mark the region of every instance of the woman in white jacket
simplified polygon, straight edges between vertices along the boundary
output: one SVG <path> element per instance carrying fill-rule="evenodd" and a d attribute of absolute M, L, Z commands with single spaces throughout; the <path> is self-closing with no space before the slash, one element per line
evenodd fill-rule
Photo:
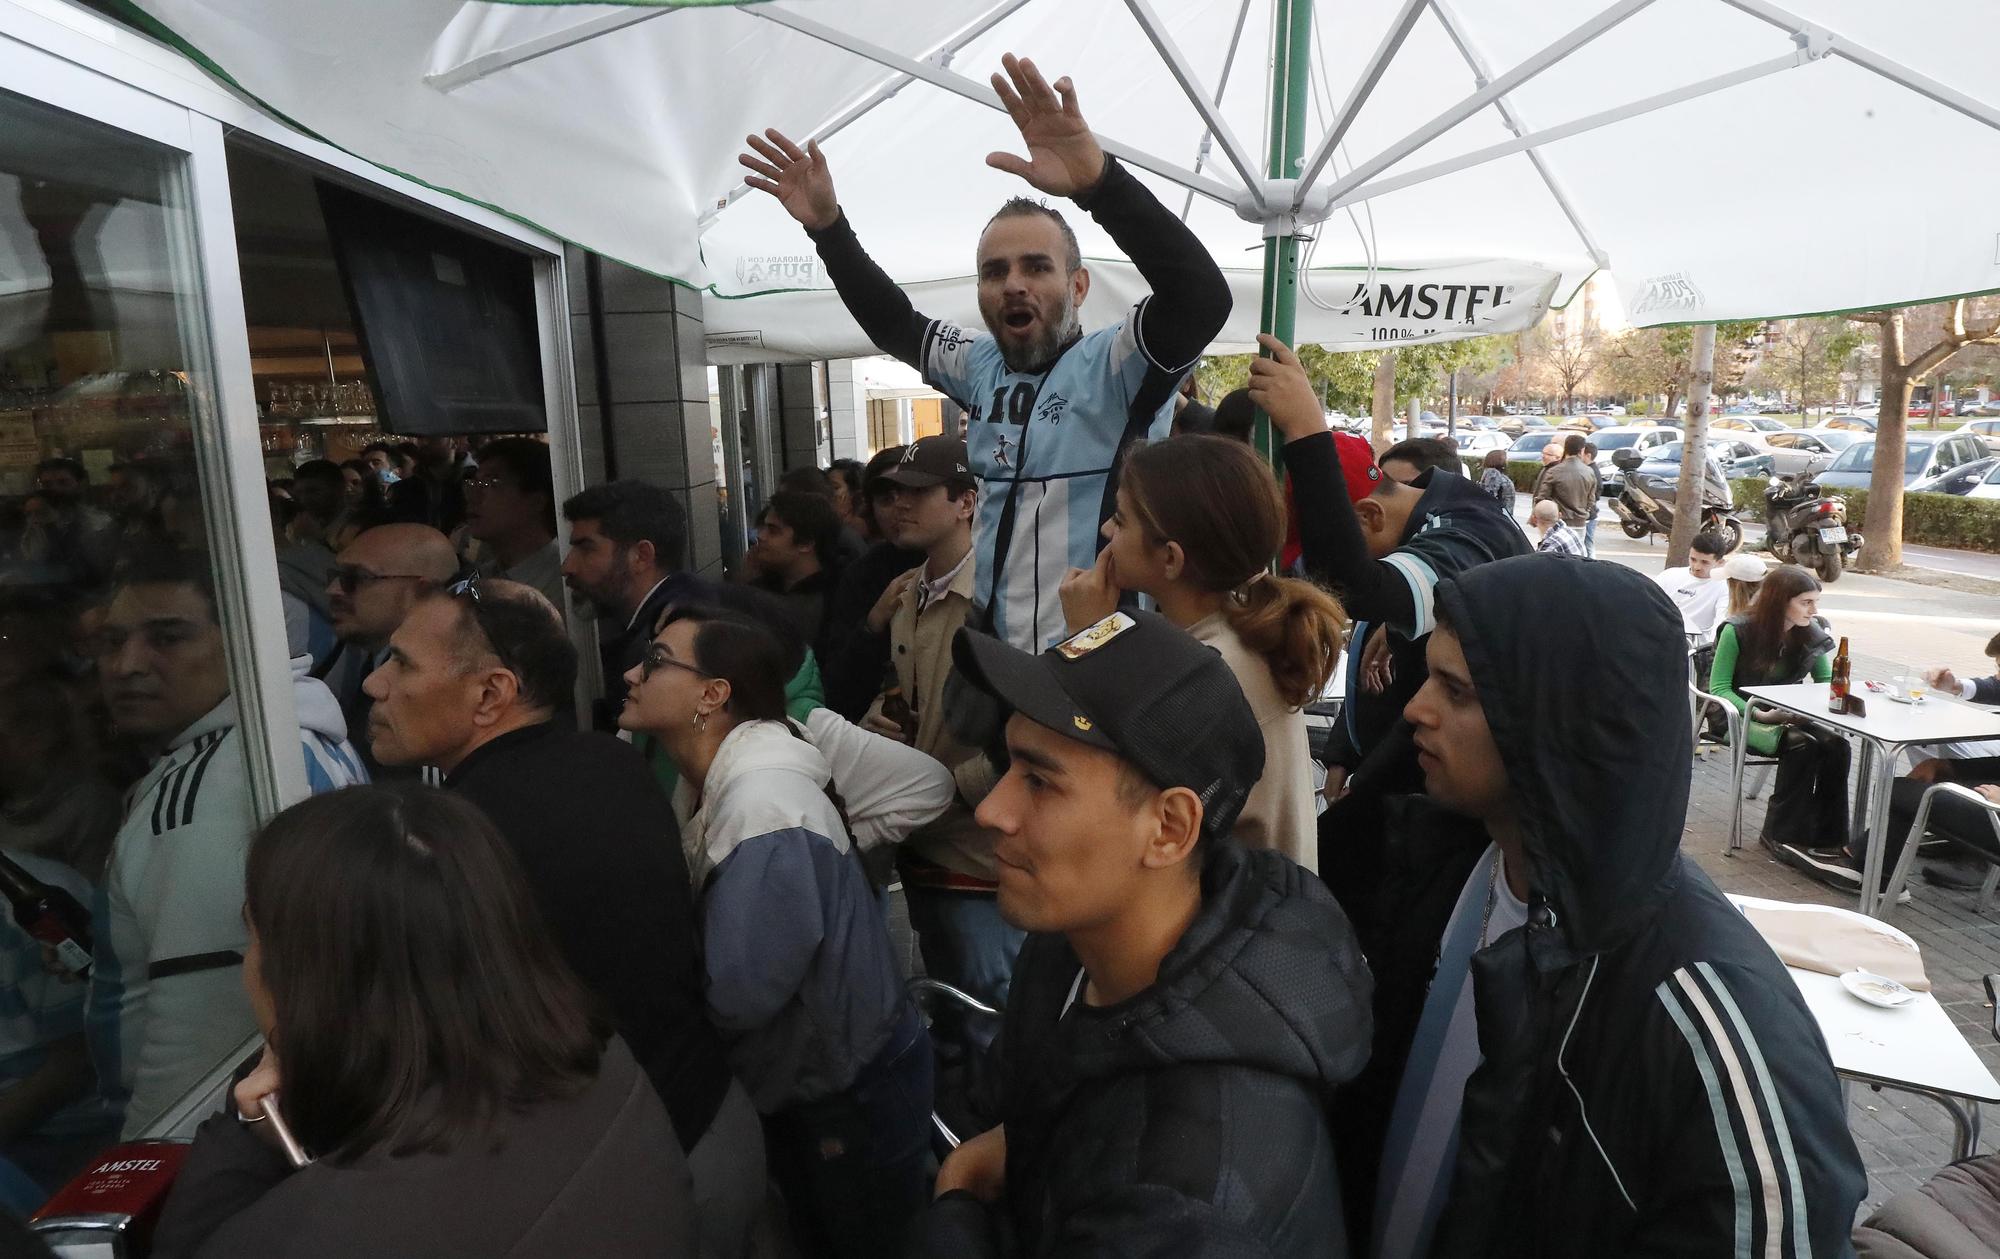
<path fill-rule="evenodd" d="M 900 1253 L 906 1224 L 927 1198 L 926 1164 L 933 1067 L 929 1039 L 905 991 L 881 912 L 850 839 L 827 756 L 784 716 L 785 652 L 776 634 L 731 610 L 676 608 L 627 680 L 631 688 L 619 722 L 658 739 L 681 775 L 674 801 L 689 869 L 698 891 L 711 1018 L 730 1044 L 732 1065 L 764 1116 L 767 1150 L 807 1253 L 858 1257 Z M 874 813 L 893 816 L 900 808 L 893 782 L 856 771 Z"/>

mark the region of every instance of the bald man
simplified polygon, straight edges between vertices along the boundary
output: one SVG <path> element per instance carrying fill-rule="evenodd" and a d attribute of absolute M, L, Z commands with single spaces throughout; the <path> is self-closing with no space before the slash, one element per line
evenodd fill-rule
<path fill-rule="evenodd" d="M 335 691 L 345 715 L 351 742 L 361 753 L 372 780 L 416 775 L 416 770 L 385 769 L 375 760 L 368 741 L 368 722 L 373 703 L 363 690 L 364 679 L 380 664 L 391 637 L 420 597 L 449 585 L 459 570 L 458 558 L 449 539 L 440 531 L 420 524 L 398 523 L 379 526 L 362 532 L 337 555 L 327 587 L 330 616 L 341 646 L 316 673 Z"/>

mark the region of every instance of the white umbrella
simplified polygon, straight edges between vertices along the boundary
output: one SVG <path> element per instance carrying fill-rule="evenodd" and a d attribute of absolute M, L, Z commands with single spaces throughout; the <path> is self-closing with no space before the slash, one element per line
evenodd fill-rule
<path fill-rule="evenodd" d="M 2000 227 L 1982 212 L 2000 199 L 2000 112 L 1980 97 L 2000 39 L 2000 7 L 1983 0 L 1813 0 L 1319 0 L 1303 59 L 1276 57 L 1294 0 L 803 0 L 729 7 L 461 3 L 457 0 L 136 0 L 174 36 L 279 112 L 358 155 L 528 220 L 606 254 L 704 289 L 713 356 L 760 359 L 863 353 L 867 345 L 827 292 L 806 237 L 767 197 L 736 197 L 743 134 L 766 126 L 822 136 L 843 202 L 870 252 L 933 313 L 969 318 L 972 247 L 990 210 L 1025 187 L 982 163 L 986 151 L 1019 146 L 984 81 L 1006 49 L 1075 80 L 1087 120 L 1191 225 L 1238 284 L 1238 310 L 1222 341 L 1240 347 L 1258 325 L 1264 234 L 1311 233 L 1309 282 L 1297 336 L 1348 349 L 1390 338 L 1443 338 L 1524 326 L 1605 269 L 1635 323 L 1697 322 L 1875 307 L 2000 288 Z M 1131 300 L 1138 281 L 1081 213 L 1073 215 L 1101 295 L 1084 313 L 1098 322 Z M 1272 183 L 1268 117 L 1287 69 L 1305 111 L 1290 143 L 1302 181 Z M 1461 292 L 1449 318 L 1439 312 L 1451 286 L 1501 289 L 1466 323 Z"/>

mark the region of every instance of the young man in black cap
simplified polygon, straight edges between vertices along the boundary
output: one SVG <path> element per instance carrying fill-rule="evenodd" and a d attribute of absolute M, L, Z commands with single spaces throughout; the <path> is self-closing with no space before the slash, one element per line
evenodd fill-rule
<path fill-rule="evenodd" d="M 1035 657 L 972 630 L 960 630 L 954 656 L 966 678 L 1010 711 L 1005 735 L 1010 767 L 976 814 L 994 833 L 1001 914 L 1030 933 L 1017 962 L 1000 1048 L 1001 1125 L 965 1143 L 945 1162 L 916 1254 L 943 1256 L 1080 1253 L 1330 1257 L 1344 1254 L 1344 1225 L 1325 1108 L 1333 1088 L 1359 1071 L 1367 1044 L 1369 979 L 1344 915 L 1315 878 L 1276 852 L 1245 852 L 1228 834 L 1263 765 L 1262 739 L 1249 706 L 1220 656 L 1150 612 L 1118 612 Z"/>
<path fill-rule="evenodd" d="M 1004 1007 L 1022 932 L 1002 921 L 997 907 L 992 835 L 972 814 L 994 782 L 994 771 L 982 750 L 963 741 L 947 719 L 946 684 L 953 671 L 953 640 L 971 612 L 975 571 L 971 532 L 978 495 L 963 438 L 940 435 L 923 438 L 907 447 L 901 460 L 879 477 L 889 490 L 876 512 L 883 531 L 895 544 L 922 552 L 926 559 L 891 582 L 866 619 L 863 633 L 889 660 L 888 687 L 861 723 L 873 732 L 910 744 L 952 770 L 957 797 L 943 815 L 912 833 L 900 847 L 898 864 L 913 927 L 917 930 L 926 975 L 950 984 L 995 1007 Z"/>

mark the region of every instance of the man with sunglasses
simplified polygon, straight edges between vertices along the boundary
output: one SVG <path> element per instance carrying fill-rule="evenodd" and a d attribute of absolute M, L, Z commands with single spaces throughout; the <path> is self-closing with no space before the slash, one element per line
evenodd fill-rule
<path fill-rule="evenodd" d="M 426 525 L 400 523 L 377 526 L 358 535 L 336 557 L 326 589 L 330 616 L 340 646 L 314 673 L 332 689 L 346 716 L 350 740 L 361 751 L 372 780 L 386 776 L 368 749 L 369 700 L 363 690 L 362 681 L 381 662 L 390 639 L 418 598 L 452 581 L 459 566 L 454 547 L 445 535 Z"/>
<path fill-rule="evenodd" d="M 670 805 L 638 750 L 608 734 L 579 731 L 555 717 L 573 694 L 578 656 L 555 607 L 534 589 L 518 583 L 474 578 L 420 596 L 391 637 L 384 662 L 366 679 L 373 753 L 385 766 L 438 766 L 446 786 L 481 807 L 496 824 L 525 873 L 553 938 L 569 965 L 598 997 L 670 1111 L 693 1173 L 702 1254 L 738 1253 L 764 1194 L 762 1131 L 748 1095 L 732 1083 L 720 1041 L 706 1020 L 690 881 Z"/>

